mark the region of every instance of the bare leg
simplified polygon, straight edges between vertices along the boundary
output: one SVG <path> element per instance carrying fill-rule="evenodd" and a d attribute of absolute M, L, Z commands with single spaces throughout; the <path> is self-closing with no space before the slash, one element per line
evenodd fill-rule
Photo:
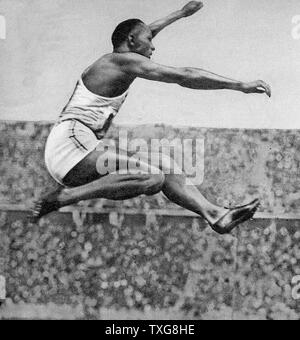
<path fill-rule="evenodd" d="M 139 153 L 128 158 L 127 153 L 123 152 L 118 155 L 118 164 L 127 164 L 129 169 L 131 169 L 131 165 L 136 166 L 136 160 L 139 159 L 140 163 L 139 169 L 145 173 L 150 172 L 150 177 L 146 175 L 142 176 L 118 175 L 112 174 L 91 183 L 71 189 L 64 189 L 58 198 L 61 207 L 67 205 L 73 204 L 81 200 L 85 200 L 95 198 L 104 198 L 118 200 L 122 200 L 132 198 L 143 194 L 146 189 L 147 184 L 150 180 L 150 184 L 156 182 L 161 183 L 162 177 L 162 173 L 165 173 L 165 179 L 164 184 L 161 188 L 168 199 L 182 207 L 198 214 L 212 224 L 216 222 L 225 214 L 227 210 L 214 205 L 207 200 L 194 185 L 188 181 L 184 175 L 176 175 L 183 171 L 167 156 L 163 154 L 159 154 L 156 158 L 161 160 L 157 165 L 160 169 L 149 165 L 151 158 L 154 159 L 152 155 Z M 86 172 L 85 169 L 77 169 L 75 173 L 83 175 Z M 112 160 L 116 159 L 116 154 L 111 155 Z M 68 177 L 74 178 L 76 176 L 71 173 Z M 80 182 L 82 179 L 75 179 Z"/>
<path fill-rule="evenodd" d="M 216 231 L 221 234 L 229 232 L 241 223 L 253 217 L 254 214 L 259 206 L 259 202 L 256 200 L 245 206 L 232 209 L 228 209 L 217 206 L 208 201 L 186 176 L 178 166 L 168 155 L 160 154 L 155 156 L 146 154 L 139 153 L 139 156 L 146 161 L 150 162 L 150 159 L 160 159 L 159 169 L 165 174 L 165 182 L 162 190 L 163 192 L 169 200 L 186 209 L 196 213 L 203 217 L 214 229 Z"/>
<path fill-rule="evenodd" d="M 103 198 L 113 200 L 127 200 L 142 195 L 153 195 L 159 193 L 163 187 L 164 177 L 160 175 L 150 175 L 146 174 L 134 175 L 124 175 L 116 173 L 117 174 L 111 174 L 85 185 L 74 188 L 67 188 L 61 191 L 57 198 L 60 207 L 71 205 L 83 200 L 87 200 L 97 198 Z"/>
<path fill-rule="evenodd" d="M 69 173 L 65 179 L 66 183 L 72 188 L 62 188 L 55 192 L 50 193 L 37 202 L 33 211 L 32 221 L 35 222 L 43 216 L 57 210 L 62 207 L 74 204 L 80 201 L 97 198 L 104 198 L 114 200 L 124 200 L 133 198 L 142 195 L 153 195 L 159 193 L 162 189 L 165 180 L 165 176 L 159 169 L 155 169 L 143 162 L 139 162 L 138 174 L 132 174 L 126 169 L 120 169 L 115 173 L 115 168 L 110 170 L 110 174 L 103 176 L 99 175 L 97 168 L 98 160 L 103 155 L 96 150 L 80 163 Z M 121 155 L 111 154 L 105 153 L 105 159 L 111 157 L 109 164 L 115 165 L 113 161 L 117 160 L 118 165 L 123 164 L 128 165 L 129 169 L 136 166 L 136 159 Z"/>
<path fill-rule="evenodd" d="M 85 200 L 95 198 L 103 198 L 117 200 L 122 200 L 132 198 L 143 194 L 146 189 L 147 184 L 150 180 L 150 185 L 154 182 L 160 183 L 162 174 L 155 175 L 155 174 L 140 176 L 121 175 L 111 174 L 94 182 L 72 189 L 65 189 L 59 196 L 60 205 L 63 206 L 73 204 L 81 200 Z M 166 156 L 160 153 L 159 157 L 161 158 L 160 167 L 161 172 L 170 173 L 165 175 L 165 179 L 164 184 L 161 188 L 168 199 L 182 207 L 198 214 L 212 224 L 216 222 L 225 214 L 227 210 L 214 205 L 208 201 L 192 183 L 188 181 L 184 174 L 180 175 L 174 174 L 174 169 L 170 169 L 170 166 L 173 162 Z M 160 173 L 156 167 L 149 167 L 150 160 L 148 158 L 148 154 L 142 154 L 140 153 L 135 156 L 142 160 L 139 168 L 144 172 L 153 172 Z M 175 163 L 174 167 L 178 174 L 180 171 Z M 129 162 L 133 163 L 135 158 L 131 157 Z M 119 155 L 119 161 L 126 156 Z"/>
<path fill-rule="evenodd" d="M 162 190 L 167 197 L 173 202 L 185 208 L 198 214 L 208 221 L 214 230 L 221 234 L 227 233 L 241 223 L 251 218 L 254 214 L 259 204 L 257 200 L 245 206 L 232 209 L 227 209 L 216 206 L 207 201 L 196 187 L 186 182 L 186 177 L 182 174 L 178 175 L 178 169 L 175 169 L 177 165 L 170 169 L 170 159 L 161 155 L 162 159 L 160 169 L 149 165 L 148 155 L 135 155 L 135 157 L 129 157 L 125 154 L 105 154 L 105 159 L 111 157 L 112 161 L 108 163 L 113 165 L 115 160 L 117 160 L 117 165 L 118 173 L 113 173 L 108 168 L 109 175 L 102 177 L 99 174 L 97 169 L 99 160 L 104 155 L 96 150 L 80 163 L 66 176 L 65 181 L 74 188 L 67 188 L 55 193 L 50 194 L 37 203 L 33 213 L 33 221 L 37 220 L 43 216 L 62 207 L 84 200 L 96 198 L 103 198 L 115 200 L 123 200 L 132 198 L 143 194 L 148 195 L 153 195 L 158 193 Z M 136 163 L 139 163 L 140 174 L 130 174 L 130 169 L 136 169 Z M 126 169 L 121 168 L 121 164 L 126 167 Z M 121 174 L 124 170 L 127 174 Z"/>
<path fill-rule="evenodd" d="M 163 192 L 168 199 L 182 207 L 198 214 L 205 218 L 209 223 L 214 224 L 229 210 L 224 208 L 219 207 L 210 203 L 192 183 L 187 184 L 188 180 L 184 175 L 166 175 L 166 180 L 163 188 Z"/>
<path fill-rule="evenodd" d="M 138 153 L 137 155 L 146 162 L 150 162 L 151 159 L 160 160 L 159 164 L 158 166 L 165 176 L 165 182 L 162 191 L 169 200 L 176 204 L 201 216 L 211 224 L 215 223 L 229 210 L 218 206 L 217 206 L 208 201 L 194 185 L 191 181 L 188 180 L 183 172 L 173 160 L 168 156 L 162 153 L 158 154 L 153 153 L 150 155 L 143 153 Z"/>

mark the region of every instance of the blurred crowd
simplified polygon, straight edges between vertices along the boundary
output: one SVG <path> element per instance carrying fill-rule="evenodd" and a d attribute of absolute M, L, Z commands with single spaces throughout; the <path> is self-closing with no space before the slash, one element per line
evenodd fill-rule
<path fill-rule="evenodd" d="M 65 225 L 45 219 L 38 225 L 32 225 L 21 221 L 7 222 L 6 217 L 1 215 L 1 250 L 6 253 L 3 265 L 3 274 L 7 279 L 8 306 L 14 304 L 45 305 L 49 303 L 83 308 L 85 318 L 98 318 L 100 309 L 115 310 L 139 311 L 143 315 L 156 309 L 163 318 L 163 311 L 172 310 L 170 317 L 178 315 L 185 318 L 198 319 L 204 318 L 225 319 L 233 317 L 244 319 L 284 319 L 299 320 L 300 305 L 292 296 L 292 280 L 295 275 L 300 275 L 299 222 L 287 221 L 285 225 L 278 225 L 274 222 L 266 222 L 265 226 L 253 222 L 241 228 L 235 236 L 220 237 L 206 227 L 197 219 L 187 222 L 167 221 L 163 219 L 152 218 L 143 226 L 126 222 L 120 218 L 114 224 L 100 223 L 83 223 L 80 219 Z"/>

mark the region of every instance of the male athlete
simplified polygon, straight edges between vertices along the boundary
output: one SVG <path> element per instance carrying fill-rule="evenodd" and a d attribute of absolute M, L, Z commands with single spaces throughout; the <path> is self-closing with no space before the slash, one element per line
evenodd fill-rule
<path fill-rule="evenodd" d="M 151 155 L 146 155 L 130 154 L 125 150 L 104 152 L 102 139 L 126 98 L 130 86 L 136 78 L 175 84 L 195 90 L 222 90 L 226 89 L 248 93 L 266 94 L 271 97 L 271 88 L 262 81 L 246 83 L 229 79 L 201 69 L 186 67 L 181 68 L 164 66 L 150 60 L 155 49 L 151 40 L 162 30 L 179 19 L 190 16 L 199 11 L 203 6 L 202 2 L 191 1 L 180 10 L 148 26 L 140 20 L 134 19 L 126 21 L 117 26 L 112 36 L 113 52 L 103 56 L 85 70 L 77 84 L 74 94 L 60 116 L 48 139 L 45 152 L 46 165 L 53 178 L 62 185 L 61 189 L 46 196 L 38 202 L 33 210 L 33 220 L 38 221 L 41 217 L 66 206 L 88 199 L 103 198 L 114 200 L 124 200 L 143 195 L 154 195 L 161 192 L 170 200 L 180 206 L 196 213 L 206 220 L 216 233 L 225 234 L 230 232 L 237 226 L 253 217 L 259 206 L 260 201 L 256 200 L 245 206 L 234 208 L 222 208 L 214 205 L 207 201 L 196 187 L 187 182 L 185 175 L 178 171 L 178 166 L 165 155 L 159 154 L 161 162 L 158 168 L 150 163 Z M 116 162 L 117 166 L 105 175 L 99 171 L 99 164 L 106 164 Z M 140 174 L 129 173 L 130 168 L 136 169 L 136 163 L 139 163 Z"/>

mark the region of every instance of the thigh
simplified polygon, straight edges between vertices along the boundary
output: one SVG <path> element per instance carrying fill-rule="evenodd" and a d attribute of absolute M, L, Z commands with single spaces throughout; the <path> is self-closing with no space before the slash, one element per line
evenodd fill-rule
<path fill-rule="evenodd" d="M 147 153 L 139 152 L 135 154 L 135 157 L 139 157 L 143 162 L 147 162 L 149 164 L 153 167 L 157 168 L 161 171 L 166 175 L 171 174 L 182 174 L 182 168 L 177 164 L 173 158 L 161 152 L 153 152 Z"/>
<path fill-rule="evenodd" d="M 150 165 L 146 158 L 141 159 L 136 155 L 130 152 L 130 154 L 123 150 L 114 151 L 110 150 L 103 150 L 103 148 L 97 148 L 86 157 L 71 170 L 64 179 L 63 181 L 66 186 L 75 187 L 83 185 L 92 182 L 101 178 L 105 178 L 109 175 L 116 176 L 117 174 L 121 176 L 120 179 L 126 180 L 131 176 L 137 176 L 136 179 L 145 179 L 145 174 L 161 174 L 160 170 Z M 126 177 L 126 175 L 130 176 Z"/>

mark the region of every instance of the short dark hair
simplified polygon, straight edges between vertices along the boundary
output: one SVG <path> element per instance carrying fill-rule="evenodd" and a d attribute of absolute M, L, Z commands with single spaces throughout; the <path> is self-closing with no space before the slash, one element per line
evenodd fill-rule
<path fill-rule="evenodd" d="M 126 41 L 127 38 L 131 31 L 137 27 L 139 25 L 144 24 L 144 22 L 139 19 L 129 19 L 119 24 L 116 28 L 112 36 L 112 43 L 114 48 L 116 48 L 120 47 L 122 43 Z"/>

